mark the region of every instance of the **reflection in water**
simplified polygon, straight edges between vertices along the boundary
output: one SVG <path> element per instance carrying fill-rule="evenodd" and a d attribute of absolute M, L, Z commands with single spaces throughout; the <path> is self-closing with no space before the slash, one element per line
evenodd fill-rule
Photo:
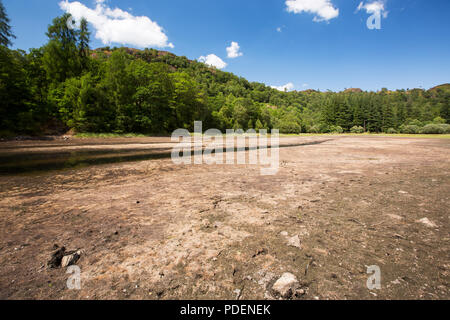
<path fill-rule="evenodd" d="M 171 158 L 172 148 L 157 148 L 149 150 L 136 149 L 116 150 L 104 150 L 86 151 L 64 152 L 42 153 L 3 154 L 0 154 L 0 175 L 9 175 L 67 169 L 77 169 L 95 165 L 128 162 L 150 160 Z M 330 140 L 323 140 L 298 144 L 280 145 L 279 148 L 294 147 L 320 144 Z M 258 149 L 254 147 L 246 147 L 245 151 Z M 236 148 L 233 152 L 242 151 Z M 225 153 L 228 151 L 224 150 L 221 152 Z M 212 150 L 212 154 L 216 153 Z"/>

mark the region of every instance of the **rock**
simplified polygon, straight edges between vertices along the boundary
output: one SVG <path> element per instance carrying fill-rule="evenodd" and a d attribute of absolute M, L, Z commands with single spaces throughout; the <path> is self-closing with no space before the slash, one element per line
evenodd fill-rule
<path fill-rule="evenodd" d="M 400 190 L 399 192 L 398 190 L 398 193 L 403 194 L 408 194 L 408 192 Z"/>
<path fill-rule="evenodd" d="M 287 240 L 288 241 L 288 245 L 291 246 L 299 248 L 301 248 L 301 246 L 300 239 L 298 235 L 292 237 Z"/>
<path fill-rule="evenodd" d="M 288 232 L 284 231 L 283 230 L 280 234 L 280 236 L 287 237 L 288 236 Z"/>
<path fill-rule="evenodd" d="M 241 296 L 241 290 L 239 289 L 234 290 L 233 292 L 235 295 L 235 300 L 239 300 Z"/>
<path fill-rule="evenodd" d="M 281 278 L 278 279 L 274 284 L 272 288 L 274 292 L 281 296 L 282 297 L 287 299 L 291 297 L 299 286 L 299 283 L 297 279 L 293 274 L 289 273 L 284 273 Z"/>
<path fill-rule="evenodd" d="M 298 297 L 303 297 L 301 296 L 305 295 L 306 291 L 303 289 L 297 289 L 295 292 L 295 296 Z"/>
<path fill-rule="evenodd" d="M 64 247 L 57 249 L 56 251 L 52 253 L 51 258 L 48 262 L 47 265 L 51 268 L 59 268 L 61 265 L 62 260 L 66 252 L 66 248 Z"/>
<path fill-rule="evenodd" d="M 431 221 L 427 218 L 423 218 L 417 221 L 418 222 L 424 224 L 429 227 L 433 228 L 437 228 L 438 227 L 435 223 Z"/>
<path fill-rule="evenodd" d="M 80 259 L 81 255 L 81 250 L 79 250 L 75 252 L 68 255 L 65 255 L 62 259 L 61 263 L 61 267 L 63 268 L 76 264 L 76 262 Z"/>
<path fill-rule="evenodd" d="M 204 219 L 203 221 L 202 219 L 202 224 L 204 228 L 210 228 L 211 226 L 211 224 L 209 220 L 208 219 Z"/>
<path fill-rule="evenodd" d="M 258 249 L 254 255 L 251 257 L 254 258 L 260 255 L 264 255 L 268 253 L 268 250 L 265 248 L 262 248 Z"/>
<path fill-rule="evenodd" d="M 400 216 L 395 214 L 387 214 L 387 216 L 393 219 L 401 221 L 399 220 L 403 220 L 403 217 Z"/>

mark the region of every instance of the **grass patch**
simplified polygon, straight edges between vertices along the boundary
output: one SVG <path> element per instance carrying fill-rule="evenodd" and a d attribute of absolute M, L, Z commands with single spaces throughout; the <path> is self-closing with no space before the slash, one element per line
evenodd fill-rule
<path fill-rule="evenodd" d="M 424 138 L 445 139 L 450 139 L 450 134 L 397 134 L 375 133 L 368 133 L 360 134 L 352 133 L 334 134 L 328 133 L 322 134 L 306 133 L 304 134 L 280 134 L 280 137 L 309 137 L 318 136 L 316 137 L 325 136 L 351 136 L 380 137 L 384 137 L 417 138 Z"/>
<path fill-rule="evenodd" d="M 314 137 L 341 136 L 362 136 L 369 137 L 367 136 L 380 137 L 393 137 L 416 138 L 429 138 L 450 139 L 450 134 L 404 134 L 366 133 L 362 134 L 352 133 L 344 133 L 340 134 L 336 133 L 304 133 L 302 134 L 280 134 L 279 137 Z M 121 138 L 154 137 L 161 137 L 161 135 L 156 135 L 148 134 L 150 135 L 131 133 L 124 134 L 108 133 L 80 133 L 75 135 L 76 138 Z M 191 132 L 191 136 L 204 136 L 204 134 L 192 133 Z M 271 136 L 270 131 L 268 134 L 269 138 Z M 225 137 L 226 133 L 221 136 Z M 259 136 L 256 133 L 255 136 Z"/>
<path fill-rule="evenodd" d="M 151 137 L 151 135 L 138 134 L 134 133 L 121 134 L 111 133 L 79 133 L 74 136 L 77 138 L 127 138 L 146 137 Z"/>

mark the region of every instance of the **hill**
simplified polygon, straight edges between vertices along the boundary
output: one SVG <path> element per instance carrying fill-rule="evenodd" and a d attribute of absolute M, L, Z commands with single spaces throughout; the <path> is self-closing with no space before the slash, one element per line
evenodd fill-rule
<path fill-rule="evenodd" d="M 450 83 L 446 83 L 446 84 L 439 85 L 428 90 L 428 91 L 432 92 L 436 92 L 437 90 L 442 89 L 440 90 L 450 91 Z"/>
<path fill-rule="evenodd" d="M 141 50 L 130 48 L 100 48 L 93 50 L 79 50 L 77 42 L 72 46 L 62 46 L 56 37 L 42 48 L 34 49 L 28 53 L 18 50 L 2 49 L 0 58 L 8 62 L 0 75 L 0 83 L 8 83 L 12 86 L 1 93 L 5 98 L 0 110 L 1 127 L 6 131 L 24 134 L 41 134 L 49 126 L 78 132 L 168 134 L 179 128 L 192 130 L 194 121 L 202 121 L 204 130 L 210 128 L 225 129 L 278 129 L 283 133 L 298 133 L 303 132 L 322 133 L 351 131 L 353 127 L 363 127 L 372 132 L 402 131 L 407 124 L 421 125 L 433 122 L 438 116 L 450 122 L 450 93 L 446 90 L 438 90 L 449 85 L 438 86 L 432 95 L 421 89 L 371 92 L 364 92 L 356 87 L 340 92 L 322 92 L 313 90 L 282 92 L 261 83 L 249 81 L 242 77 L 169 52 L 152 49 Z M 17 77 L 13 82 L 7 77 Z"/>

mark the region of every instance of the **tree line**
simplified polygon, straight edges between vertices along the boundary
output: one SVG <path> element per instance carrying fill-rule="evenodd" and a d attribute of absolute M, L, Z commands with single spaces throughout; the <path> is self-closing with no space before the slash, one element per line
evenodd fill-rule
<path fill-rule="evenodd" d="M 378 92 L 364 92 L 360 90 L 348 90 L 341 92 L 302 91 L 282 92 L 260 83 L 250 82 L 243 78 L 170 53 L 153 49 L 138 50 L 127 48 L 101 48 L 94 50 L 89 49 L 90 34 L 86 20 L 82 21 L 77 29 L 69 28 L 67 22 L 70 16 L 66 14 L 54 19 L 47 32 L 48 41 L 44 46 L 27 51 L 9 49 L 14 38 L 4 6 L 0 3 L 0 135 L 27 134 L 38 135 L 73 130 L 74 132 L 167 134 L 178 128 L 193 130 L 194 121 L 203 121 L 203 128 L 233 129 L 278 129 L 283 133 L 375 132 L 434 133 L 450 133 L 450 89 L 448 85 L 428 91 L 420 89 L 391 91 L 384 89 Z"/>

